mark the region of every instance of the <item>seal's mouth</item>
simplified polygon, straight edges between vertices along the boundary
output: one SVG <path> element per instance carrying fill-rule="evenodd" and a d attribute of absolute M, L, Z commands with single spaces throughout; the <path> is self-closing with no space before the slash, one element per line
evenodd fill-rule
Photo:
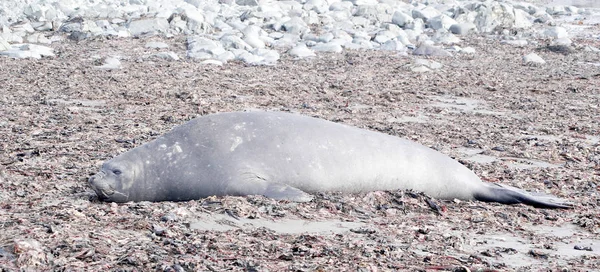
<path fill-rule="evenodd" d="M 114 187 L 109 184 L 104 178 L 104 176 L 105 176 L 103 172 L 99 172 L 99 173 L 89 178 L 89 182 L 93 188 L 97 195 L 100 200 L 105 200 L 110 198 L 115 192 L 115 191 Z"/>

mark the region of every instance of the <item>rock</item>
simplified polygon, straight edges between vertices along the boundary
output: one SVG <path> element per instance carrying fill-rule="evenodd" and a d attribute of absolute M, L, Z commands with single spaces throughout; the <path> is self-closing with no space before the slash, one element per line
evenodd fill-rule
<path fill-rule="evenodd" d="M 13 58 L 32 58 L 39 59 L 43 57 L 51 57 L 55 56 L 52 48 L 44 46 L 32 44 L 12 44 L 8 50 L 0 51 L 0 55 L 7 56 Z"/>
<path fill-rule="evenodd" d="M 557 27 L 550 27 L 545 29 L 543 33 L 545 36 L 556 39 L 567 38 L 568 36 L 567 30 L 565 28 L 556 26 Z"/>
<path fill-rule="evenodd" d="M 452 26 L 457 24 L 457 22 L 453 19 L 446 15 L 442 14 L 443 15 L 436 16 L 428 20 L 427 23 L 429 27 L 435 30 L 441 29 L 445 29 L 447 30 Z"/>
<path fill-rule="evenodd" d="M 121 69 L 122 67 L 122 65 L 119 59 L 112 57 L 108 57 L 101 60 L 103 64 L 98 66 L 94 66 L 95 69 L 104 70 L 110 70 Z"/>
<path fill-rule="evenodd" d="M 413 54 L 418 55 L 436 56 L 447 57 L 452 56 L 452 54 L 441 48 L 430 45 L 424 44 L 423 44 L 417 48 L 413 51 Z"/>
<path fill-rule="evenodd" d="M 389 40 L 380 46 L 381 51 L 382 50 L 395 51 L 404 51 L 406 50 L 406 46 L 401 42 L 396 40 Z"/>
<path fill-rule="evenodd" d="M 244 6 L 258 6 L 258 4 L 257 0 L 235 0 L 235 2 L 237 5 Z"/>
<path fill-rule="evenodd" d="M 412 24 L 414 21 L 413 17 L 401 11 L 395 11 L 392 17 L 392 22 L 397 25 L 401 27 Z"/>
<path fill-rule="evenodd" d="M 252 48 L 252 46 L 251 46 L 239 37 L 234 35 L 226 35 L 222 37 L 221 37 L 220 41 L 223 47 L 226 48 L 243 49 L 248 50 Z"/>
<path fill-rule="evenodd" d="M 541 57 L 534 53 L 531 53 L 523 57 L 525 64 L 544 64 L 546 63 Z"/>
<path fill-rule="evenodd" d="M 501 44 L 507 44 L 520 47 L 523 47 L 529 44 L 527 40 L 505 40 L 501 41 Z"/>
<path fill-rule="evenodd" d="M 343 51 L 343 49 L 341 45 L 339 43 L 335 42 L 330 42 L 328 43 L 319 43 L 312 47 L 311 49 L 315 51 L 322 52 L 330 52 L 339 53 Z"/>
<path fill-rule="evenodd" d="M 414 19 L 420 18 L 424 21 L 426 22 L 434 17 L 438 16 L 442 13 L 433 7 L 429 5 L 421 9 L 415 9 L 412 11 L 412 15 Z"/>
<path fill-rule="evenodd" d="M 145 44 L 145 47 L 148 48 L 158 49 L 167 48 L 169 47 L 169 45 L 163 42 L 149 42 Z"/>
<path fill-rule="evenodd" d="M 284 23 L 283 22 L 282 28 L 287 32 L 295 34 L 302 34 L 310 31 L 307 24 L 299 17 L 292 17 Z"/>
<path fill-rule="evenodd" d="M 209 59 L 224 53 L 226 50 L 222 47 L 221 43 L 204 37 L 192 36 L 193 37 L 188 37 L 187 42 L 187 56 L 191 58 L 202 59 Z"/>
<path fill-rule="evenodd" d="M 168 52 L 160 52 L 152 56 L 167 60 L 172 61 L 176 61 L 180 59 L 176 53 L 170 51 Z"/>
<path fill-rule="evenodd" d="M 316 55 L 313 50 L 309 49 L 306 45 L 305 43 L 298 43 L 294 48 L 290 49 L 287 53 L 291 56 L 298 58 L 303 58 L 312 57 L 316 56 Z"/>
<path fill-rule="evenodd" d="M 169 22 L 164 18 L 153 18 L 149 19 L 145 19 L 133 21 L 128 24 L 128 29 L 132 36 L 153 35 L 160 33 L 165 33 L 169 28 Z"/>
<path fill-rule="evenodd" d="M 430 69 L 434 70 L 442 68 L 442 64 L 438 62 L 432 60 L 424 59 L 415 59 L 414 61 L 414 65 L 419 66 L 424 66 Z"/>
<path fill-rule="evenodd" d="M 568 38 L 564 37 L 565 38 L 559 38 L 552 41 L 551 45 L 560 46 L 570 46 L 572 44 L 572 40 Z"/>
<path fill-rule="evenodd" d="M 454 24 L 449 27 L 449 31 L 454 34 L 459 35 L 466 35 L 473 29 L 477 27 L 473 24 L 471 23 L 456 23 L 458 24 Z"/>
<path fill-rule="evenodd" d="M 200 62 L 200 64 L 209 65 L 213 65 L 222 66 L 223 64 L 223 62 L 217 60 L 209 59 L 207 60 L 203 60 L 205 61 Z"/>
<path fill-rule="evenodd" d="M 7 42 L 0 36 L 0 51 L 2 51 L 9 50 L 11 47 L 9 43 Z"/>

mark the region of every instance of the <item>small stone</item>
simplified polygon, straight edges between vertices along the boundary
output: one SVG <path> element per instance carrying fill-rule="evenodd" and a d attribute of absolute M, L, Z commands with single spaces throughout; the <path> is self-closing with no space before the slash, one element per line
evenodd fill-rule
<path fill-rule="evenodd" d="M 282 24 L 283 29 L 287 32 L 295 34 L 301 34 L 310 31 L 307 24 L 299 17 L 294 17 Z"/>
<path fill-rule="evenodd" d="M 433 70 L 439 69 L 442 68 L 442 64 L 438 62 L 432 60 L 422 59 L 415 59 L 414 63 L 416 67 L 417 66 L 424 66 Z"/>
<path fill-rule="evenodd" d="M 436 30 L 440 29 L 444 29 L 448 30 L 451 26 L 456 25 L 457 25 L 457 22 L 453 19 L 446 15 L 443 14 L 429 19 L 427 23 L 432 29 Z"/>
<path fill-rule="evenodd" d="M 566 29 L 562 27 L 557 27 L 551 27 L 544 30 L 543 34 L 548 37 L 556 39 L 567 38 L 568 38 L 568 34 Z"/>
<path fill-rule="evenodd" d="M 255 0 L 235 0 L 236 4 L 242 6 L 258 6 L 258 2 Z"/>
<path fill-rule="evenodd" d="M 327 43 L 319 43 L 312 47 L 311 49 L 315 51 L 322 52 L 328 52 L 341 53 L 343 50 L 342 46 L 338 43 L 334 42 L 331 42 Z"/>
<path fill-rule="evenodd" d="M 169 45 L 163 42 L 149 42 L 145 44 L 145 47 L 148 48 L 158 49 L 167 48 L 169 47 Z"/>
<path fill-rule="evenodd" d="M 165 228 L 160 226 L 160 225 L 155 224 L 152 228 L 153 233 L 158 236 L 164 236 L 166 231 L 166 229 Z"/>
<path fill-rule="evenodd" d="M 412 11 L 412 15 L 414 19 L 420 18 L 424 20 L 426 22 L 434 17 L 438 16 L 442 13 L 441 12 L 431 6 L 427 6 L 421 9 L 415 9 Z"/>
<path fill-rule="evenodd" d="M 406 50 L 406 48 L 403 43 L 397 40 L 390 40 L 380 46 L 381 51 L 382 50 L 397 51 L 402 51 Z"/>
<path fill-rule="evenodd" d="M 449 31 L 454 34 L 459 35 L 467 35 L 471 30 L 475 28 L 475 25 L 471 23 L 456 23 L 458 24 L 454 24 L 449 27 Z"/>
<path fill-rule="evenodd" d="M 413 51 L 413 54 L 418 55 L 438 56 L 445 57 L 452 56 L 452 54 L 441 48 L 430 45 L 424 44 L 423 44 L 417 48 Z"/>
<path fill-rule="evenodd" d="M 412 24 L 414 20 L 412 16 L 405 13 L 401 11 L 395 11 L 392 17 L 392 23 L 393 23 L 401 27 L 403 27 L 407 25 Z"/>
<path fill-rule="evenodd" d="M 132 36 L 153 35 L 166 32 L 169 28 L 169 22 L 164 18 L 153 18 L 151 19 L 144 19 L 130 22 L 128 26 L 129 31 Z"/>
<path fill-rule="evenodd" d="M 209 60 L 205 60 L 201 62 L 200 63 L 200 64 L 209 65 L 213 65 L 222 66 L 223 64 L 223 62 L 217 60 L 211 59 L 207 59 Z"/>
<path fill-rule="evenodd" d="M 180 59 L 176 53 L 170 51 L 168 52 L 160 52 L 156 54 L 152 55 L 154 56 L 163 59 L 171 61 L 176 61 Z"/>
<path fill-rule="evenodd" d="M 501 44 L 506 44 L 521 47 L 523 47 L 529 44 L 527 40 L 505 40 L 501 41 Z"/>
<path fill-rule="evenodd" d="M 531 53 L 523 57 L 524 62 L 527 64 L 544 64 L 546 63 L 541 57 L 534 53 Z"/>
<path fill-rule="evenodd" d="M 9 50 L 11 47 L 9 43 L 0 36 L 0 51 Z"/>
<path fill-rule="evenodd" d="M 312 57 L 316 56 L 316 55 L 313 50 L 309 49 L 304 43 L 298 43 L 295 47 L 289 50 L 288 53 L 291 56 L 298 58 L 303 58 Z"/>
<path fill-rule="evenodd" d="M 93 67 L 96 69 L 103 70 L 108 70 L 121 69 L 122 67 L 121 63 L 119 60 L 119 59 L 112 57 L 108 57 L 103 60 L 103 64 L 98 66 Z"/>

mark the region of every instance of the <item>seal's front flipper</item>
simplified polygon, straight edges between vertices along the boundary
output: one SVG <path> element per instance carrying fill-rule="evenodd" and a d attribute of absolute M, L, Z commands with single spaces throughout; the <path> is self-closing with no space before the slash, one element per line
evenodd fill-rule
<path fill-rule="evenodd" d="M 247 173 L 242 174 L 236 182 L 228 188 L 228 194 L 241 195 L 262 195 L 266 197 L 278 200 L 287 200 L 297 202 L 308 202 L 312 200 L 313 196 L 299 189 L 286 184 L 272 181 L 266 177 L 253 173 L 245 172 Z"/>
<path fill-rule="evenodd" d="M 277 183 L 269 183 L 263 195 L 267 197 L 272 198 L 278 200 L 287 200 L 297 202 L 308 202 L 312 200 L 313 196 L 304 192 L 301 190 L 291 186 L 283 184 Z"/>
<path fill-rule="evenodd" d="M 498 202 L 504 204 L 516 204 L 520 203 L 540 208 L 558 208 L 569 209 L 573 208 L 573 204 L 563 199 L 554 196 L 541 193 L 532 193 L 521 189 L 506 185 L 498 184 L 490 184 L 488 183 L 484 190 L 475 194 L 474 198 L 480 201 L 491 202 Z"/>

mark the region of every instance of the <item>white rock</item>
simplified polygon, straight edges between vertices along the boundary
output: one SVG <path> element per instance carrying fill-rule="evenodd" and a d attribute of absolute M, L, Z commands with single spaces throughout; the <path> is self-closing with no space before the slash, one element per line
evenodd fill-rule
<path fill-rule="evenodd" d="M 211 65 L 222 66 L 223 64 L 223 62 L 218 60 L 210 59 L 206 59 L 208 60 L 205 60 L 201 62 L 200 63 L 200 64 L 207 65 Z"/>
<path fill-rule="evenodd" d="M 243 49 L 248 50 L 252 48 L 252 46 L 251 46 L 239 37 L 235 35 L 223 35 L 225 36 L 221 37 L 220 41 L 223 47 L 226 48 Z"/>
<path fill-rule="evenodd" d="M 35 31 L 49 31 L 53 29 L 53 25 L 52 22 L 32 22 L 31 24 Z"/>
<path fill-rule="evenodd" d="M 406 49 L 406 48 L 402 42 L 395 40 L 389 40 L 380 46 L 381 51 L 382 50 L 395 51 L 405 51 Z"/>
<path fill-rule="evenodd" d="M 543 33 L 545 36 L 556 39 L 567 38 L 568 38 L 568 34 L 566 29 L 562 27 L 557 26 L 555 27 L 550 27 L 545 29 Z"/>
<path fill-rule="evenodd" d="M 354 5 L 349 1 L 341 1 L 339 2 L 334 2 L 329 6 L 329 10 L 332 11 L 349 11 L 353 9 Z"/>
<path fill-rule="evenodd" d="M 279 60 L 280 56 L 280 55 L 276 50 L 266 49 L 256 49 L 252 51 L 252 53 L 263 58 L 263 61 L 256 64 L 265 65 L 273 65 Z"/>
<path fill-rule="evenodd" d="M 370 41 L 370 39 L 359 38 L 355 38 L 351 43 L 348 43 L 343 46 L 347 49 L 355 50 L 364 49 L 373 49 L 374 47 L 373 42 Z"/>
<path fill-rule="evenodd" d="M 145 19 L 129 22 L 128 29 L 132 36 L 149 35 L 154 35 L 159 33 L 163 33 L 167 31 L 169 27 L 169 22 L 164 18 L 153 18 L 149 19 Z"/>
<path fill-rule="evenodd" d="M 442 13 L 433 7 L 429 5 L 421 9 L 415 9 L 412 11 L 412 15 L 414 19 L 420 18 L 424 20 L 426 22 L 430 19 L 434 17 L 438 16 Z"/>
<path fill-rule="evenodd" d="M 51 44 L 51 41 L 41 33 L 37 32 L 39 33 L 34 33 L 26 37 L 26 39 L 25 39 L 27 43 L 38 43 L 47 44 Z"/>
<path fill-rule="evenodd" d="M 401 11 L 395 11 L 392 17 L 392 21 L 393 23 L 399 25 L 397 26 L 403 27 L 406 25 L 412 24 L 414 20 L 412 16 L 405 13 Z"/>
<path fill-rule="evenodd" d="M 456 23 L 458 24 L 454 24 L 449 27 L 449 31 L 454 34 L 459 35 L 467 35 L 469 32 L 470 31 L 476 27 L 474 24 L 470 23 Z"/>
<path fill-rule="evenodd" d="M 501 44 L 507 44 L 520 47 L 523 47 L 529 44 L 530 43 L 526 40 L 518 39 L 520 40 L 505 40 L 501 41 Z"/>
<path fill-rule="evenodd" d="M 303 58 L 312 57 L 316 56 L 316 55 L 313 50 L 309 49 L 304 43 L 300 42 L 294 48 L 290 49 L 287 53 L 291 56 L 298 58 Z"/>
<path fill-rule="evenodd" d="M 154 56 L 163 59 L 171 61 L 176 61 L 180 59 L 176 53 L 170 51 L 168 52 L 160 52 L 153 55 Z"/>
<path fill-rule="evenodd" d="M 296 34 L 301 34 L 310 31 L 307 24 L 299 17 L 292 17 L 284 23 L 283 24 L 282 26 L 285 31 L 289 33 Z"/>
<path fill-rule="evenodd" d="M 325 13 L 330 10 L 329 9 L 329 5 L 327 1 L 323 0 L 309 0 L 304 4 L 303 8 L 308 11 L 314 11 L 319 14 L 321 14 Z"/>
<path fill-rule="evenodd" d="M 236 4 L 242 6 L 258 6 L 258 1 L 256 0 L 235 0 Z"/>
<path fill-rule="evenodd" d="M 473 54 L 477 52 L 476 51 L 475 48 L 471 47 L 465 47 L 461 49 L 460 52 L 463 53 Z"/>
<path fill-rule="evenodd" d="M 147 48 L 152 48 L 157 49 L 168 48 L 169 46 L 169 45 L 163 42 L 149 42 L 145 44 L 146 49 Z"/>
<path fill-rule="evenodd" d="M 452 56 L 452 54 L 441 48 L 430 45 L 424 44 L 423 44 L 416 48 L 413 52 L 413 54 L 418 55 L 439 56 L 445 57 L 450 56 Z"/>
<path fill-rule="evenodd" d="M 546 63 L 541 57 L 534 53 L 531 53 L 523 57 L 524 62 L 527 64 L 544 64 Z"/>
<path fill-rule="evenodd" d="M 447 45 L 450 44 L 456 44 L 461 42 L 461 39 L 449 32 L 448 32 L 442 28 L 440 30 L 436 32 L 432 38 L 436 43 L 441 44 Z"/>
<path fill-rule="evenodd" d="M 552 45 L 569 46 L 572 44 L 572 40 L 568 38 L 560 38 L 553 40 L 551 44 Z"/>
<path fill-rule="evenodd" d="M 201 59 L 205 59 L 212 58 L 215 56 L 222 54 L 226 51 L 222 46 L 221 43 L 204 37 L 195 36 L 191 37 L 188 37 L 187 42 L 187 56 L 191 58 Z"/>
<path fill-rule="evenodd" d="M 122 65 L 119 59 L 112 57 L 108 57 L 106 58 L 105 58 L 102 65 L 98 66 L 94 66 L 95 69 L 104 70 L 108 70 L 121 69 L 122 67 Z"/>
<path fill-rule="evenodd" d="M 380 32 L 376 34 L 375 38 L 373 40 L 378 43 L 383 44 L 395 37 L 396 35 L 392 32 L 388 30 L 383 30 L 385 31 L 380 31 Z"/>
<path fill-rule="evenodd" d="M 414 62 L 415 65 L 420 66 L 424 66 L 426 67 L 434 70 L 442 68 L 442 64 L 438 62 L 432 60 L 424 59 L 415 59 Z"/>
<path fill-rule="evenodd" d="M 312 47 L 311 49 L 315 51 L 322 52 L 328 52 L 341 53 L 343 50 L 342 46 L 339 43 L 335 42 L 331 42 L 327 43 L 319 43 Z"/>
<path fill-rule="evenodd" d="M 522 10 L 518 9 L 514 9 L 514 27 L 522 29 L 526 28 L 530 28 L 533 24 L 534 17 L 530 15 L 526 12 Z"/>
<path fill-rule="evenodd" d="M 12 48 L 11 47 L 9 43 L 5 41 L 1 36 L 0 38 L 0 51 L 8 50 Z"/>
<path fill-rule="evenodd" d="M 453 25 L 454 25 L 458 23 L 453 19 L 446 15 L 442 14 L 443 15 L 436 16 L 428 20 L 427 23 L 429 27 L 435 30 L 441 29 L 445 29 L 447 30 Z"/>

